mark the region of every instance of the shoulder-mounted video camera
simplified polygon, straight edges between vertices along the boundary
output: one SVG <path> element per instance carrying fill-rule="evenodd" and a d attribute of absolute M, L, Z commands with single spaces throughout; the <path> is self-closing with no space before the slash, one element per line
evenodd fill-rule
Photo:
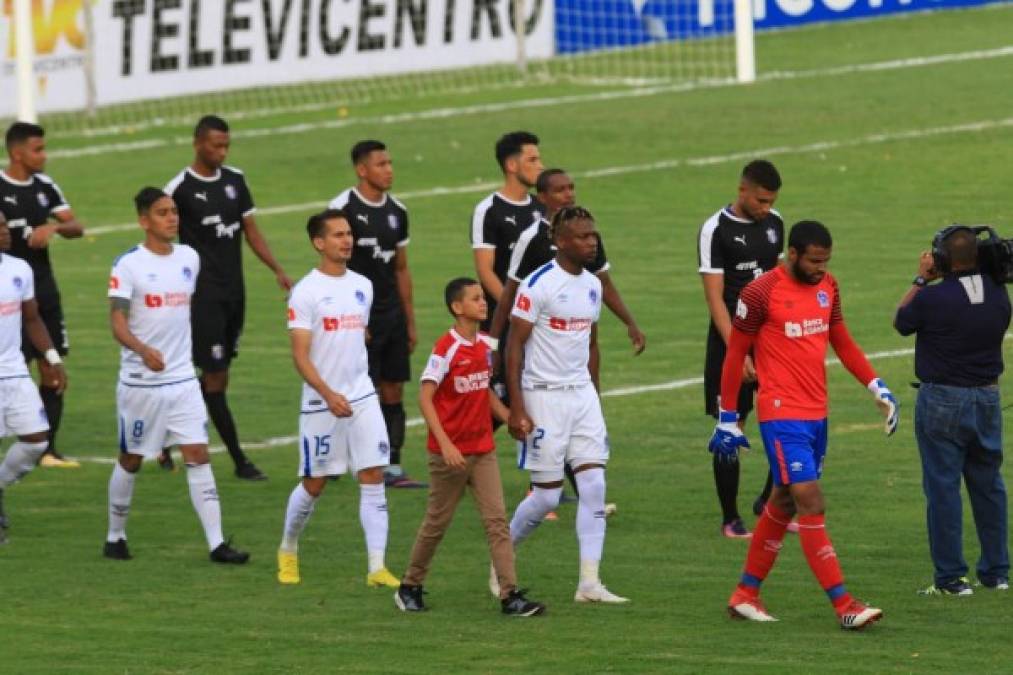
<path fill-rule="evenodd" d="M 972 226 L 954 224 L 937 231 L 932 242 L 932 253 L 935 271 L 944 274 L 951 270 L 951 263 L 947 249 L 943 244 L 946 239 L 958 231 L 966 231 L 973 234 L 977 242 L 977 261 L 979 270 L 993 279 L 996 283 L 1005 284 L 1013 281 L 1013 239 L 1002 239 L 992 227 L 984 225 Z"/>

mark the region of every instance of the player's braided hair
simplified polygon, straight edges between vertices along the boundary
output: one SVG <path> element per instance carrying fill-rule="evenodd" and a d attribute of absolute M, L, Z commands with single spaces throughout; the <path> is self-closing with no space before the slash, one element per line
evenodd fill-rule
<path fill-rule="evenodd" d="M 564 207 L 555 213 L 551 219 L 548 232 L 550 239 L 554 239 L 558 231 L 570 223 L 577 220 L 586 220 L 595 221 L 594 217 L 588 209 L 578 205 Z"/>

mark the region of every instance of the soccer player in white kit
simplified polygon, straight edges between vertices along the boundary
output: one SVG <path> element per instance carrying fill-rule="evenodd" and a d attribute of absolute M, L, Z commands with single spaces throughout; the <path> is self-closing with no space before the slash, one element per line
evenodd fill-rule
<path fill-rule="evenodd" d="M 294 286 L 288 303 L 288 325 L 294 364 L 304 381 L 299 424 L 299 475 L 303 478 L 291 493 L 287 507 L 282 539 L 278 553 L 278 581 L 283 584 L 299 584 L 298 540 L 329 477 L 354 472 L 360 485 L 359 517 L 365 535 L 368 563 L 367 586 L 397 588 L 401 583 L 384 565 L 389 523 L 382 470 L 389 464 L 390 448 L 386 426 L 373 382 L 369 376 L 366 335 L 374 289 L 369 279 L 346 268 L 353 251 L 353 235 L 347 216 L 339 209 L 329 209 L 308 218 L 307 231 L 312 245 L 320 256 L 320 264 Z"/>
<path fill-rule="evenodd" d="M 597 391 L 597 327 L 602 301 L 602 283 L 583 267 L 597 255 L 597 240 L 593 216 L 580 206 L 563 207 L 552 219 L 552 238 L 558 250 L 555 259 L 530 274 L 519 287 L 512 313 L 506 360 L 506 378 L 511 402 L 509 424 L 510 434 L 520 442 L 519 467 L 530 471 L 532 490 L 515 511 L 510 527 L 515 547 L 526 538 L 558 504 L 562 491 L 565 462 L 573 469 L 579 493 L 576 527 L 580 553 L 580 573 L 575 602 L 625 603 L 629 600 L 611 593 L 601 582 L 598 571 L 605 537 L 605 467 L 609 457 L 606 429 Z"/>
<path fill-rule="evenodd" d="M 136 475 L 144 458 L 157 459 L 163 447 L 178 445 L 185 462 L 191 500 L 204 529 L 212 562 L 238 564 L 246 563 L 250 554 L 232 548 L 222 535 L 220 503 L 208 451 L 207 416 L 191 355 L 190 305 L 200 267 L 199 255 L 188 245 L 174 244 L 179 224 L 178 210 L 172 198 L 157 188 L 145 187 L 134 198 L 140 225 L 145 233 L 145 241 L 118 257 L 113 265 L 109 283 L 110 321 L 114 338 L 122 345 L 117 400 L 120 454 L 109 481 L 109 527 L 103 553 L 109 559 L 130 560 L 126 537 L 126 527 Z"/>
<path fill-rule="evenodd" d="M 0 543 L 5 543 L 9 523 L 3 508 L 4 490 L 32 470 L 48 444 L 49 425 L 38 389 L 31 378 L 21 349 L 22 321 L 32 344 L 51 366 L 52 381 L 45 384 L 61 394 L 67 386 L 66 374 L 39 312 L 34 293 L 34 275 L 27 262 L 2 252 L 10 249 L 12 242 L 11 234 L 4 217 L 0 213 L 0 438 L 14 434 L 18 439 L 7 451 L 0 465 Z"/>

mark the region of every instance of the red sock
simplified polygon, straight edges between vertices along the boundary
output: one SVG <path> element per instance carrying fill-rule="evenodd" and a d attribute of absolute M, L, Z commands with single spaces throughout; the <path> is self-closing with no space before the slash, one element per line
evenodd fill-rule
<path fill-rule="evenodd" d="M 825 527 L 825 515 L 798 516 L 799 536 L 802 548 L 811 569 L 836 609 L 841 609 L 851 603 L 851 597 L 845 589 L 843 576 L 838 559 Z"/>
<path fill-rule="evenodd" d="M 766 577 L 773 566 L 781 548 L 786 529 L 792 517 L 768 503 L 754 529 L 741 579 L 738 588 L 748 594 L 754 596 L 758 595 L 760 585 Z"/>

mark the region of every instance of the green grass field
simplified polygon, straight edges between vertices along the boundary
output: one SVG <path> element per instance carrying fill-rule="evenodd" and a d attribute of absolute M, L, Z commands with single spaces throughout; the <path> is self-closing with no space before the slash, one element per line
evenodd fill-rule
<path fill-rule="evenodd" d="M 831 444 L 824 483 L 832 535 L 852 593 L 885 609 L 886 619 L 861 635 L 839 631 L 829 606 L 791 538 L 765 588 L 766 604 L 781 622 L 764 626 L 730 622 L 723 607 L 741 569 L 746 544 L 718 537 L 719 514 L 705 445 L 713 424 L 703 413 L 698 383 L 605 397 L 613 451 L 608 492 L 620 511 L 609 523 L 602 577 L 614 591 L 633 599 L 625 607 L 582 607 L 571 602 L 578 568 L 573 506 L 562 506 L 558 523 L 547 523 L 517 552 L 521 582 L 550 607 L 544 619 L 506 621 L 485 589 L 488 556 L 475 510 L 465 502 L 438 555 L 427 585 L 430 613 L 408 616 L 395 611 L 390 593 L 364 587 L 365 556 L 354 485 L 345 479 L 329 488 L 301 541 L 302 586 L 282 589 L 274 580 L 276 546 L 298 463 L 294 444 L 250 451 L 271 480 L 241 485 L 225 455 L 214 455 L 227 532 L 254 555 L 247 568 L 211 566 L 182 473 L 167 474 L 147 465 L 137 484 L 129 529 L 134 561 L 119 564 L 102 558 L 109 464 L 90 460 L 78 471 L 38 469 L 7 493 L 11 543 L 0 549 L 0 672 L 534 672 L 1009 672 L 1013 657 L 1008 641 L 1010 596 L 985 592 L 961 599 L 918 597 L 916 589 L 931 583 L 917 451 L 912 433 L 912 356 L 892 354 L 873 363 L 902 401 L 902 428 L 887 440 L 868 394 L 838 366 L 830 366 Z M 739 169 L 754 155 L 772 158 L 786 180 L 777 207 L 790 223 L 805 217 L 827 222 L 835 237 L 833 264 L 852 333 L 869 354 L 913 347 L 891 329 L 892 313 L 935 229 L 954 221 L 992 223 L 1013 237 L 1008 149 L 1013 142 L 1011 55 L 849 72 L 835 67 L 1006 48 L 1013 33 L 1013 5 L 759 35 L 760 73 L 804 73 L 747 86 L 512 108 L 444 118 L 370 123 L 370 114 L 401 112 L 380 106 L 351 110 L 348 125 L 257 135 L 250 130 L 305 121 L 293 115 L 237 124 L 230 163 L 244 168 L 261 211 L 259 222 L 291 276 L 302 276 L 316 261 L 302 228 L 310 203 L 322 204 L 352 181 L 346 150 L 361 137 L 380 137 L 390 145 L 412 220 L 411 260 L 421 341 L 412 363 L 418 373 L 432 343 L 449 323 L 440 297 L 447 278 L 472 272 L 467 226 L 474 205 L 498 177 L 491 145 L 503 131 L 526 127 L 540 134 L 546 164 L 567 167 L 577 179 L 579 201 L 598 214 L 617 284 L 649 338 L 647 353 L 633 359 L 622 326 L 611 315 L 602 320 L 603 388 L 607 391 L 686 380 L 701 375 L 707 318 L 694 258 L 698 225 L 733 196 Z M 72 345 L 70 379 L 60 445 L 66 454 L 107 462 L 116 455 L 114 396 L 118 351 L 107 329 L 106 281 L 112 258 L 138 241 L 140 232 L 117 230 L 53 245 Z M 289 358 L 282 297 L 266 270 L 247 254 L 248 323 L 229 393 L 242 438 L 250 443 L 295 435 L 300 384 Z M 114 139 L 168 141 L 152 149 L 53 159 L 48 167 L 87 226 L 131 223 L 130 198 L 142 184 L 162 185 L 191 159 L 182 129 Z M 401 573 L 424 509 L 425 493 L 390 491 L 389 567 Z M 500 452 L 510 510 L 522 496 L 526 476 L 512 468 L 513 445 L 501 431 Z M 767 471 L 761 451 L 745 456 L 741 505 L 746 512 Z M 412 103 L 414 110 L 525 98 L 528 92 L 500 91 L 489 96 Z M 423 427 L 413 426 L 404 453 L 409 471 L 424 475 Z M 977 544 L 967 518 L 966 551 L 973 570 Z M 580 96 L 589 90 L 530 91 L 530 96 Z M 85 146 L 86 140 L 51 140 L 51 150 Z M 414 383 L 407 390 L 409 415 L 416 416 Z"/>

